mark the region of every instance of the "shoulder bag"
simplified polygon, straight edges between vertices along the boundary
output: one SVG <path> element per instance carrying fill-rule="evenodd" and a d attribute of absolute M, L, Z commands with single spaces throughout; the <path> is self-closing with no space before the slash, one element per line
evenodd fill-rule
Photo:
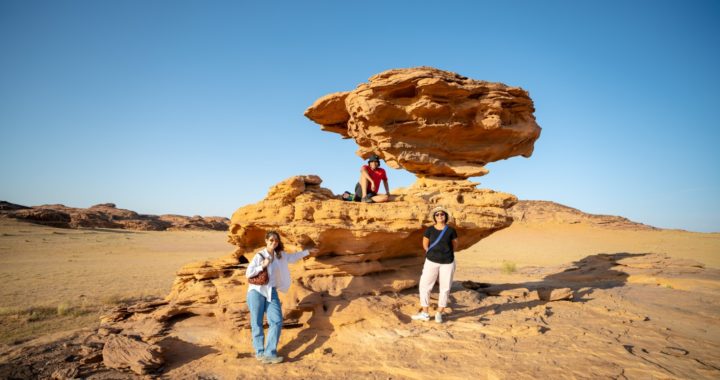
<path fill-rule="evenodd" d="M 264 285 L 268 284 L 269 280 L 269 277 L 267 268 L 263 268 L 259 273 L 252 277 L 248 278 L 248 282 L 249 284 L 258 285 Z"/>

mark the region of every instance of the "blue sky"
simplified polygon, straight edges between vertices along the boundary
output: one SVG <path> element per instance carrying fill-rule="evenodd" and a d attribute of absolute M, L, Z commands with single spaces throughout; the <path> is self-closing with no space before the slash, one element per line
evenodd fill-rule
<path fill-rule="evenodd" d="M 713 1 L 467 1 L 424 2 L 420 1 L 308 2 L 129 1 L 0 1 L 0 199 L 27 205 L 61 203 L 79 208 L 107 202 L 144 213 L 229 216 L 236 208 L 262 199 L 270 186 L 295 174 L 319 174 L 335 193 L 353 188 L 361 161 L 355 154 L 355 143 L 323 131 L 302 114 L 320 95 L 352 89 L 375 73 L 396 67 L 432 66 L 477 79 L 500 82 L 528 90 L 535 103 L 537 121 L 544 129 L 531 158 L 516 158 L 489 164 L 490 174 L 476 179 L 482 187 L 513 193 L 521 199 L 552 200 L 587 212 L 620 215 L 651 225 L 697 231 L 720 231 L 720 175 L 717 143 L 720 136 L 720 5 Z M 390 170 L 390 188 L 410 185 L 415 179 L 409 172 Z"/>

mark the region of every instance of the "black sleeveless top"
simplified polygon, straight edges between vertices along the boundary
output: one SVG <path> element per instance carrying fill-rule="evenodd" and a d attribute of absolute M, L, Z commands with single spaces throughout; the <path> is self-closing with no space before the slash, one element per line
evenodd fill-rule
<path fill-rule="evenodd" d="M 451 264 L 454 260 L 454 250 L 452 244 L 453 240 L 457 239 L 457 233 L 454 228 L 447 226 L 447 230 L 439 242 L 427 252 L 427 259 L 433 262 L 441 264 Z M 429 246 L 433 244 L 442 231 L 437 229 L 433 226 L 428 227 L 423 236 L 429 238 Z"/>

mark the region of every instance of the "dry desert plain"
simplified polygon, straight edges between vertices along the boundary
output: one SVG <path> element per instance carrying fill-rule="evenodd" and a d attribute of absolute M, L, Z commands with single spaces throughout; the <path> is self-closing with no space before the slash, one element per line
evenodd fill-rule
<path fill-rule="evenodd" d="M 342 318 L 312 319 L 308 325 L 283 330 L 280 352 L 288 362 L 271 366 L 259 364 L 252 356 L 249 330 L 238 331 L 234 337 L 213 335 L 212 320 L 199 318 L 177 322 L 185 325 L 175 344 L 166 347 L 163 378 L 233 379 L 238 378 L 374 378 L 391 379 L 616 378 L 643 379 L 720 378 L 720 235 L 672 230 L 617 229 L 581 224 L 545 223 L 517 223 L 456 254 L 458 266 L 451 298 L 452 312 L 444 324 L 411 321 L 409 316 L 417 310 L 416 290 L 358 298 L 344 308 Z M 69 342 L 84 331 L 97 328 L 102 311 L 123 303 L 166 295 L 177 271 L 185 263 L 226 255 L 234 249 L 226 241 L 226 233 L 214 231 L 138 231 L 99 229 L 58 229 L 0 218 L 0 368 L 30 362 L 35 348 L 56 341 Z M 88 378 L 139 378 L 130 372 L 97 372 Z M 533 288 L 553 289 L 561 296 L 538 297 Z"/>

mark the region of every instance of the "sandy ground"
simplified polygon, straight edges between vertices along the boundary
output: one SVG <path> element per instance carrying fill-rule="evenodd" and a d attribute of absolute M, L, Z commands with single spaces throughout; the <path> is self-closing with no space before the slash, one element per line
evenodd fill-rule
<path fill-rule="evenodd" d="M 515 225 L 458 254 L 458 266 L 451 301 L 452 313 L 444 324 L 412 322 L 408 316 L 417 311 L 417 297 L 413 289 L 399 294 L 340 300 L 315 313 L 307 326 L 283 331 L 280 353 L 288 358 L 288 363 L 265 367 L 251 357 L 249 330 L 230 335 L 218 330 L 212 320 L 198 317 L 178 321 L 173 328 L 174 338 L 165 342 L 167 363 L 164 378 L 300 378 L 323 377 L 416 379 L 435 378 L 720 378 L 720 275 L 720 234 L 704 234 L 675 231 L 620 231 L 576 225 Z M 99 309 L 126 300 L 168 293 L 176 270 L 185 263 L 224 255 L 233 250 L 222 232 L 134 232 L 110 230 L 59 230 L 0 219 L 0 289 L 3 352 L 21 352 L 34 344 L 25 340 L 83 326 L 94 327 Z M 664 253 L 675 259 L 690 259 L 705 264 L 705 268 L 670 263 L 652 274 L 614 271 L 615 260 L 652 258 L 648 253 Z M 537 286 L 573 289 L 573 301 L 545 302 L 532 297 L 526 290 Z M 465 279 L 504 287 L 506 293 L 492 296 L 462 287 Z M 11 354 L 0 356 L 0 363 L 13 359 Z M 73 312 L 60 312 L 65 302 Z"/>
<path fill-rule="evenodd" d="M 102 309 L 114 306 L 119 302 L 148 297 L 164 297 L 170 288 L 176 271 L 185 263 L 226 255 L 234 249 L 226 241 L 226 233 L 214 231 L 173 231 L 163 232 L 118 230 L 112 229 L 82 230 L 51 228 L 0 218 L 0 328 L 0 344 L 23 340 L 50 332 L 97 324 L 97 318 Z"/>
<path fill-rule="evenodd" d="M 698 261 L 709 267 L 720 268 L 720 233 L 698 233 L 675 230 L 614 230 L 582 225 L 564 225 L 556 224 L 530 225 L 516 224 L 504 230 L 499 231 L 458 255 L 458 264 L 460 268 L 478 267 L 500 267 L 504 261 L 515 263 L 518 268 L 528 266 L 547 266 L 564 264 L 591 255 L 601 253 L 663 253 L 676 258 L 684 258 Z"/>

